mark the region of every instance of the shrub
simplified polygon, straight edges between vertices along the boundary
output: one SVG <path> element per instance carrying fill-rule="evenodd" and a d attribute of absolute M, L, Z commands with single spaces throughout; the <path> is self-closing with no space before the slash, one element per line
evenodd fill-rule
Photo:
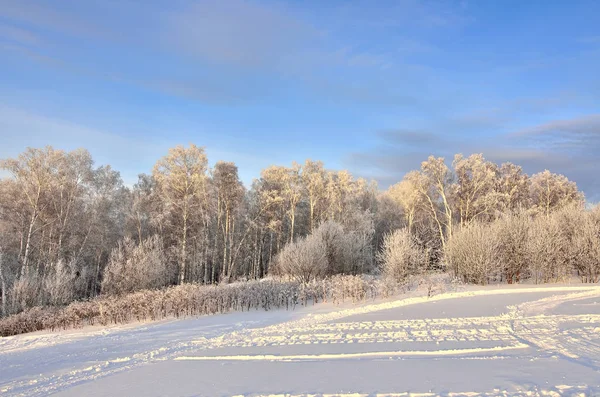
<path fill-rule="evenodd" d="M 88 301 L 74 302 L 64 307 L 34 307 L 0 320 L 0 336 L 7 336 L 46 329 L 55 330 L 98 324 L 102 325 L 126 323 L 136 321 L 157 320 L 165 318 L 194 316 L 257 309 L 269 310 L 279 308 L 292 309 L 299 304 L 304 305 L 326 301 L 338 303 L 348 300 L 355 302 L 369 299 L 386 298 L 404 291 L 433 283 L 438 286 L 440 292 L 446 289 L 441 280 L 436 280 L 428 283 L 425 279 L 400 284 L 388 279 L 380 279 L 370 276 L 347 276 L 338 275 L 321 279 L 313 279 L 309 282 L 291 281 L 280 279 L 266 279 L 228 284 L 212 285 L 186 284 L 165 288 L 161 290 L 144 290 L 122 295 L 104 295 Z"/>
<path fill-rule="evenodd" d="M 497 262 L 502 268 L 502 274 L 499 276 L 504 279 L 510 284 L 514 282 L 519 283 L 522 278 L 526 278 L 529 269 L 530 257 L 528 250 L 528 241 L 530 230 L 531 219 L 525 214 L 516 214 L 503 217 L 493 223 L 490 232 L 490 238 L 495 239 L 496 247 Z"/>
<path fill-rule="evenodd" d="M 494 280 L 498 280 L 499 269 L 497 255 L 497 243 L 491 226 L 476 222 L 456 230 L 446 244 L 445 249 L 445 260 L 454 272 L 456 276 L 466 283 L 472 283 L 485 285 Z"/>
<path fill-rule="evenodd" d="M 50 305 L 63 305 L 72 302 L 76 297 L 76 284 L 78 280 L 78 274 L 75 268 L 75 263 L 71 262 L 69 263 L 59 260 L 56 264 L 49 269 L 49 273 L 44 282 L 44 288 L 47 294 Z"/>
<path fill-rule="evenodd" d="M 600 279 L 600 211 L 586 213 L 580 224 L 572 245 L 572 249 L 575 253 L 575 266 L 583 282 L 597 283 Z"/>
<path fill-rule="evenodd" d="M 41 278 L 36 274 L 29 274 L 20 277 L 13 283 L 12 287 L 9 291 L 8 297 L 10 304 L 10 312 L 13 313 L 19 312 L 29 307 L 39 306 L 45 304 L 43 285 Z"/>
<path fill-rule="evenodd" d="M 570 265 L 571 247 L 563 227 L 559 224 L 557 214 L 548 217 L 542 216 L 537 217 L 531 224 L 527 240 L 528 258 L 531 277 L 536 284 L 541 283 L 556 282 L 564 280 L 570 276 L 573 270 Z"/>
<path fill-rule="evenodd" d="M 388 234 L 384 238 L 381 250 L 377 255 L 383 276 L 399 281 L 404 280 L 408 275 L 420 273 L 426 269 L 428 264 L 428 257 L 425 252 L 416 242 L 407 229 L 400 229 Z"/>
<path fill-rule="evenodd" d="M 311 279 L 340 274 L 351 274 L 355 275 L 370 272 L 373 262 L 372 231 L 358 230 L 346 231 L 340 223 L 328 221 L 323 223 L 310 235 L 284 247 L 277 258 L 274 273 L 289 276 L 308 283 Z"/>
<path fill-rule="evenodd" d="M 328 254 L 327 247 L 324 241 L 314 235 L 309 235 L 285 246 L 278 255 L 276 259 L 277 272 L 282 275 L 287 276 L 301 283 L 307 283 L 316 278 L 321 278 L 325 276 L 327 271 L 327 256 Z"/>
<path fill-rule="evenodd" d="M 138 246 L 131 238 L 125 238 L 111 253 L 104 275 L 102 283 L 102 293 L 107 294 L 121 294 L 143 289 L 160 288 L 172 283 L 175 272 L 168 259 L 163 248 L 162 240 L 156 235 L 143 241 Z"/>

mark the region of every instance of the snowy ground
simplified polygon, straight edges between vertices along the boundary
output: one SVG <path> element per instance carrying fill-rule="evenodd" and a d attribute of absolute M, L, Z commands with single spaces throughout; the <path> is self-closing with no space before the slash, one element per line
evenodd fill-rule
<path fill-rule="evenodd" d="M 56 334 L 40 333 L 0 339 L 0 395 L 42 396 L 54 393 L 58 396 L 247 396 L 270 395 L 396 396 L 417 395 L 475 396 L 600 395 L 600 286 L 512 286 L 480 288 L 430 297 L 413 297 L 378 303 L 342 307 L 324 304 L 292 311 L 237 313 L 193 319 L 103 329 L 93 328 Z"/>

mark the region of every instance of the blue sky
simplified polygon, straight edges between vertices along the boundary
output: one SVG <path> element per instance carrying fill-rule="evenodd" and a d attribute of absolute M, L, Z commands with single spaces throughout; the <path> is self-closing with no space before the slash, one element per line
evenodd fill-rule
<path fill-rule="evenodd" d="M 575 180 L 590 199 L 600 198 L 600 183 L 596 175 L 600 145 L 600 1 L 416 1 L 297 1 L 217 0 L 196 1 L 92 0 L 0 0 L 0 157 L 15 156 L 28 146 L 87 147 L 99 165 L 108 163 L 121 172 L 127 184 L 135 182 L 137 173 L 149 172 L 155 161 L 173 145 L 191 142 L 206 147 L 211 164 L 219 160 L 236 161 L 247 185 L 269 164 L 288 164 L 308 158 L 323 160 L 329 168 L 348 168 L 353 174 L 377 179 L 384 189 L 431 154 L 452 158 L 453 154 L 482 152 L 489 160 L 520 163 L 530 174 L 547 168 Z"/>

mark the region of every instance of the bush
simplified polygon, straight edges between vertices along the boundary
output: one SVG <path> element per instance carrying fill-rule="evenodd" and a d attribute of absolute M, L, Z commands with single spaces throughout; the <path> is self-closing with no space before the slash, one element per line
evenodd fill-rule
<path fill-rule="evenodd" d="M 600 278 L 600 214 L 599 210 L 587 211 L 580 205 L 571 205 L 547 215 L 539 215 L 533 218 L 525 213 L 507 215 L 489 224 L 475 223 L 457 230 L 449 240 L 445 248 L 445 258 L 457 277 L 466 282 L 485 284 L 491 281 L 501 281 L 506 279 L 508 283 L 519 282 L 525 278 L 530 278 L 536 283 L 560 282 L 567 280 L 577 272 L 584 282 L 598 282 Z"/>
<path fill-rule="evenodd" d="M 572 245 L 572 249 L 575 253 L 575 267 L 583 282 L 596 283 L 600 280 L 600 211 L 586 213 L 584 216 L 576 234 Z"/>
<path fill-rule="evenodd" d="M 76 299 L 76 293 L 78 278 L 78 273 L 73 262 L 66 263 L 60 259 L 49 271 L 49 274 L 44 281 L 44 288 L 47 294 L 50 305 L 64 305 L 69 303 Z"/>
<path fill-rule="evenodd" d="M 485 285 L 494 280 L 498 280 L 499 268 L 497 254 L 497 245 L 494 233 L 490 225 L 475 222 L 474 223 L 456 230 L 446 244 L 445 249 L 445 260 L 459 279 L 466 283 L 472 283 Z"/>
<path fill-rule="evenodd" d="M 372 247 L 372 233 L 361 230 L 346 231 L 343 226 L 336 222 L 328 221 L 323 223 L 310 235 L 284 247 L 276 259 L 276 265 L 274 270 L 276 274 L 288 276 L 303 282 L 307 282 L 313 279 L 340 274 L 362 274 L 368 272 L 372 269 L 373 258 Z"/>
<path fill-rule="evenodd" d="M 174 281 L 175 271 L 171 265 L 163 248 L 162 240 L 157 236 L 153 236 L 136 245 L 132 239 L 126 238 L 118 244 L 118 247 L 113 250 L 104 273 L 104 278 L 102 282 L 102 294 L 121 294 L 144 289 L 160 288 L 170 284 Z"/>
<path fill-rule="evenodd" d="M 21 277 L 16 280 L 9 291 L 8 297 L 10 304 L 9 312 L 13 313 L 20 312 L 30 307 L 45 305 L 43 283 L 40 277 L 36 274 L 30 274 Z"/>
<path fill-rule="evenodd" d="M 567 232 L 569 228 L 565 228 L 565 224 L 560 224 L 560 219 L 564 214 L 560 213 L 556 213 L 549 216 L 538 216 L 531 224 L 527 240 L 529 269 L 531 277 L 536 284 L 540 283 L 557 282 L 567 280 L 572 274 L 573 270 L 573 266 L 572 262 L 574 253 L 573 251 L 572 240 L 574 236 Z"/>
<path fill-rule="evenodd" d="M 278 255 L 276 259 L 277 272 L 281 275 L 287 276 L 301 283 L 307 283 L 316 278 L 321 278 L 325 276 L 327 271 L 327 257 L 328 255 L 327 246 L 323 240 L 314 235 L 310 235 L 305 238 L 301 238 L 296 241 L 285 246 Z"/>
<path fill-rule="evenodd" d="M 496 244 L 496 249 L 497 261 L 502 268 L 501 279 L 505 279 L 510 284 L 517 283 L 528 276 L 530 257 L 528 250 L 528 241 L 530 233 L 530 226 L 531 220 L 529 216 L 525 214 L 516 214 L 503 217 L 494 222 L 490 231 L 490 238 L 494 239 Z"/>
<path fill-rule="evenodd" d="M 420 273 L 427 269 L 428 263 L 428 257 L 425 251 L 420 247 L 407 229 L 400 229 L 388 234 L 384 238 L 381 250 L 377 255 L 383 275 L 397 281 L 405 280 L 407 276 Z"/>

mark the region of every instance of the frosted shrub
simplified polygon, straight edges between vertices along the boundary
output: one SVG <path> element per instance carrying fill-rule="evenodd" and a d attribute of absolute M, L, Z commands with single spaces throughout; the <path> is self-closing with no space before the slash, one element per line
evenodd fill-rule
<path fill-rule="evenodd" d="M 465 282 L 485 285 L 494 280 L 498 279 L 498 264 L 495 237 L 493 231 L 489 225 L 478 223 L 473 223 L 454 232 L 452 236 L 446 244 L 445 249 L 445 260 L 458 278 Z"/>
<path fill-rule="evenodd" d="M 396 281 L 401 281 L 411 274 L 416 274 L 423 271 L 427 268 L 428 258 L 425 252 L 416 242 L 407 229 L 400 229 L 388 234 L 384 238 L 381 250 L 377 255 L 383 275 Z"/>
<path fill-rule="evenodd" d="M 92 300 L 72 303 L 62 308 L 52 307 L 34 307 L 0 320 L 0 336 L 6 336 L 46 329 L 55 330 L 80 327 L 95 324 L 106 325 L 167 318 L 205 315 L 235 311 L 286 309 L 292 309 L 299 304 L 306 305 L 326 301 L 340 303 L 348 300 L 354 302 L 364 300 L 389 297 L 406 290 L 404 285 L 393 282 L 389 279 L 380 279 L 370 276 L 337 275 L 320 279 L 313 278 L 310 282 L 291 281 L 277 278 L 216 285 L 185 284 L 157 290 L 144 290 L 122 295 L 102 295 Z"/>
<path fill-rule="evenodd" d="M 527 243 L 529 266 L 531 277 L 535 283 L 544 283 L 561 281 L 568 277 L 572 270 L 569 266 L 568 259 L 570 256 L 567 251 L 570 247 L 565 238 L 561 225 L 557 222 L 557 218 L 553 216 L 549 217 L 540 216 L 531 223 Z"/>
<path fill-rule="evenodd" d="M 600 280 L 600 211 L 586 213 L 579 227 L 574 239 L 572 248 L 575 253 L 575 266 L 583 282 L 596 283 Z"/>
<path fill-rule="evenodd" d="M 528 268 L 530 261 L 528 253 L 528 242 L 531 219 L 525 214 L 516 214 L 507 216 L 496 221 L 492 226 L 490 233 L 496 239 L 496 246 L 498 263 L 502 266 L 503 273 L 503 278 L 510 284 L 514 282 L 518 283 L 523 278 L 527 277 Z"/>
<path fill-rule="evenodd" d="M 316 278 L 321 278 L 325 276 L 327 268 L 327 251 L 326 246 L 322 240 L 312 235 L 310 235 L 305 238 L 301 238 L 296 241 L 285 246 L 278 255 L 276 260 L 277 271 L 282 275 L 287 276 L 301 283 L 307 283 Z"/>
<path fill-rule="evenodd" d="M 137 246 L 132 239 L 126 238 L 112 252 L 104 274 L 104 279 L 102 283 L 102 293 L 107 294 L 120 294 L 143 289 L 158 288 L 168 285 L 173 282 L 174 272 L 164 251 L 161 239 L 157 236 L 152 236 Z"/>
<path fill-rule="evenodd" d="M 372 229 L 366 227 L 362 222 L 362 227 L 356 230 L 346 231 L 343 226 L 336 222 L 328 221 L 321 224 L 311 235 L 316 239 L 321 241 L 325 248 L 327 264 L 326 267 L 326 274 L 330 275 L 341 274 L 359 274 L 367 272 L 371 270 L 373 261 L 372 244 Z"/>
<path fill-rule="evenodd" d="M 48 276 L 44 281 L 44 288 L 48 295 L 50 305 L 63 305 L 72 302 L 75 298 L 78 275 L 73 262 L 67 263 L 60 259 L 54 266 L 52 266 Z"/>
<path fill-rule="evenodd" d="M 16 280 L 9 291 L 10 312 L 14 313 L 22 311 L 29 307 L 39 306 L 44 304 L 44 291 L 42 287 L 43 286 L 41 278 L 36 274 L 23 276 Z"/>

